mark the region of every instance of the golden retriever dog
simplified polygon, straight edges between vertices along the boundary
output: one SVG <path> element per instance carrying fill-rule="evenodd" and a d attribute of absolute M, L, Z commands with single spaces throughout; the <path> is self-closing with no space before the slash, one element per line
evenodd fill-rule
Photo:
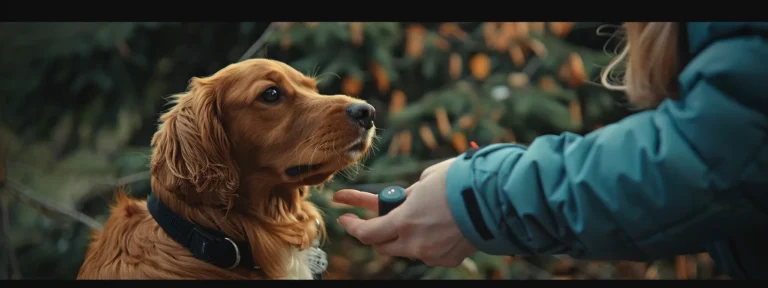
<path fill-rule="evenodd" d="M 253 59 L 231 65 L 206 78 L 193 78 L 186 93 L 175 96 L 173 108 L 160 117 L 160 125 L 152 140 L 151 175 L 152 194 L 148 200 L 132 199 L 119 190 L 103 230 L 94 233 L 77 279 L 313 279 L 309 255 L 315 241 L 324 235 L 324 224 L 319 210 L 307 200 L 309 186 L 325 183 L 336 173 L 358 162 L 369 150 L 374 134 L 375 109 L 364 101 L 343 95 L 320 95 L 315 81 L 282 62 L 263 59 Z"/>

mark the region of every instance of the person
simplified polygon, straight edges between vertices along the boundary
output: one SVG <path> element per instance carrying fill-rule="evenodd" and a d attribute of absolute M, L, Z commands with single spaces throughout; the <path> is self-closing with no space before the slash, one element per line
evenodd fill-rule
<path fill-rule="evenodd" d="M 708 252 L 718 268 L 733 279 L 768 279 L 765 262 L 768 257 L 768 157 L 768 28 L 767 22 L 729 22 L 661 23 L 623 23 L 627 42 L 625 49 L 606 70 L 616 69 L 618 62 L 626 63 L 622 88 L 631 102 L 648 108 L 583 136 L 570 133 L 540 136 L 527 146 L 515 144 L 494 144 L 472 150 L 426 169 L 418 182 L 407 188 L 408 199 L 387 215 L 365 220 L 350 214 L 343 215 L 337 220 L 346 231 L 381 254 L 422 260 L 427 265 L 454 267 L 476 251 L 497 255 L 521 255 L 567 254 L 577 259 L 647 261 L 678 255 Z M 333 195 L 336 202 L 371 209 L 376 207 L 376 195 L 361 191 L 342 190 Z M 602 73 L 603 85 L 614 88 L 607 80 L 610 71 Z"/>

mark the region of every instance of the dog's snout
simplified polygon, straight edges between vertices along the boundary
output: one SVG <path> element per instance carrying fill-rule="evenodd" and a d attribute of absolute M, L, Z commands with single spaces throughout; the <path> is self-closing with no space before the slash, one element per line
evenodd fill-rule
<path fill-rule="evenodd" d="M 375 108 L 371 105 L 366 103 L 356 103 L 350 105 L 346 110 L 348 117 L 362 127 L 366 129 L 370 129 L 373 126 L 376 114 Z"/>

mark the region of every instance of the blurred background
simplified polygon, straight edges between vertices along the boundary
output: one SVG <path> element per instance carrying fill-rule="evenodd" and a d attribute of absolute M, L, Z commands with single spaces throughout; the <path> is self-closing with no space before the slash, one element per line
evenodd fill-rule
<path fill-rule="evenodd" d="M 429 268 L 378 255 L 343 232 L 334 219 L 348 211 L 367 218 L 371 213 L 329 202 L 334 190 L 350 187 L 376 193 L 389 184 L 409 186 L 424 168 L 465 151 L 472 140 L 481 145 L 504 142 L 530 143 L 538 135 L 566 132 L 585 134 L 632 114 L 621 93 L 608 91 L 599 85 L 599 73 L 614 55 L 620 39 L 614 38 L 620 23 L 585 22 L 429 23 L 339 23 L 335 22 L 261 23 L 67 23 L 4 23 L 0 25 L 0 82 L 0 279 L 74 279 L 83 260 L 91 229 L 99 229 L 106 217 L 114 188 L 126 184 L 135 198 L 150 194 L 148 168 L 150 140 L 168 95 L 183 91 L 192 76 L 206 76 L 242 58 L 265 57 L 285 62 L 308 75 L 319 75 L 322 94 L 342 93 L 364 99 L 376 107 L 379 136 L 375 153 L 360 167 L 343 172 L 330 183 L 315 190 L 312 199 L 326 214 L 330 238 L 326 248 L 330 262 L 327 279 L 723 279 L 706 253 L 647 262 L 578 261 L 567 257 L 500 257 L 477 253 L 457 268 Z"/>

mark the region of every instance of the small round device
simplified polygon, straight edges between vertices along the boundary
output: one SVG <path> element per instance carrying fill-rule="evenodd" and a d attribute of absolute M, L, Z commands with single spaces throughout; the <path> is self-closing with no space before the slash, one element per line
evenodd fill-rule
<path fill-rule="evenodd" d="M 404 188 L 397 186 L 390 186 L 383 189 L 378 195 L 378 205 L 379 215 L 381 216 L 385 215 L 397 207 L 401 204 L 406 200 L 406 192 Z"/>

